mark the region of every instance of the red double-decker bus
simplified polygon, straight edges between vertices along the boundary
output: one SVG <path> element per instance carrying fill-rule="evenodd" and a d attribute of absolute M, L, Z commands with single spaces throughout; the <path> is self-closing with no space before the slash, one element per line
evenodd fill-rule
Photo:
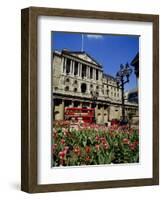
<path fill-rule="evenodd" d="M 73 107 L 71 108 L 65 108 L 65 112 L 64 115 L 66 120 L 69 120 L 74 119 L 76 121 L 82 120 L 85 123 L 92 123 L 93 121 L 94 116 L 95 112 L 95 109 L 93 108 L 79 108 Z"/>

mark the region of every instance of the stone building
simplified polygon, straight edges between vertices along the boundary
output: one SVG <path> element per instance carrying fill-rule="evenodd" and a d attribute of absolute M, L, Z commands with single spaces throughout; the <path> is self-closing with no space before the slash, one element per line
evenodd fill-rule
<path fill-rule="evenodd" d="M 133 103 L 131 102 L 139 104 L 138 103 L 138 88 L 136 88 L 138 87 L 134 88 L 125 92 L 125 99 L 127 99 L 127 101 Z"/>
<path fill-rule="evenodd" d="M 81 52 L 69 51 L 65 49 L 60 52 L 58 51 L 54 51 L 52 57 L 52 81 L 53 103 L 53 120 L 62 120 L 65 118 L 64 113 L 66 107 L 91 108 L 93 101 L 93 96 L 96 95 L 97 97 L 95 111 L 96 123 L 100 124 L 107 123 L 111 120 L 116 118 L 117 119 L 121 119 L 121 89 L 118 88 L 114 77 L 104 73 L 102 65 L 89 55 L 85 52 Z M 126 114 L 130 110 L 137 112 L 138 106 L 137 104 L 127 102 L 125 106 L 126 110 Z"/>

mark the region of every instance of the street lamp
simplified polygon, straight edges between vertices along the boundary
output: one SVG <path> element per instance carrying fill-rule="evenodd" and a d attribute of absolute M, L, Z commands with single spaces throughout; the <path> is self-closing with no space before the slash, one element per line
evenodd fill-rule
<path fill-rule="evenodd" d="M 98 92 L 94 91 L 91 93 L 92 97 L 92 102 L 93 102 L 92 106 L 94 109 L 94 113 L 93 122 L 96 123 L 95 111 L 96 103 L 98 96 Z"/>
<path fill-rule="evenodd" d="M 117 72 L 116 76 L 116 80 L 118 88 L 120 88 L 122 91 L 122 119 L 123 123 L 125 119 L 125 114 L 124 99 L 124 85 L 129 82 L 129 78 L 132 72 L 132 70 L 128 63 L 127 62 L 125 66 L 121 64 L 120 66 L 120 70 Z"/>

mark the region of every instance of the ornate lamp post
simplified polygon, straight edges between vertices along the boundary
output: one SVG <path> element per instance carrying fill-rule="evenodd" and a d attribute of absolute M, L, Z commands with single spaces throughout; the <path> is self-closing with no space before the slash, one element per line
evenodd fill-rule
<path fill-rule="evenodd" d="M 93 93 L 92 91 L 92 102 L 93 102 L 92 106 L 94 109 L 94 113 L 93 122 L 96 123 L 95 111 L 96 103 L 98 96 L 98 92 L 94 91 Z"/>
<path fill-rule="evenodd" d="M 125 66 L 121 64 L 120 66 L 120 70 L 117 72 L 116 77 L 117 86 L 122 90 L 122 121 L 126 120 L 125 119 L 125 114 L 124 99 L 124 85 L 129 82 L 129 78 L 132 72 L 132 70 L 128 63 Z"/>

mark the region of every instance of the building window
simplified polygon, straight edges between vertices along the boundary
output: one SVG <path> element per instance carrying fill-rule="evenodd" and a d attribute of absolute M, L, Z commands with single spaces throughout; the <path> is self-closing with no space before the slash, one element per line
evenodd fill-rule
<path fill-rule="evenodd" d="M 101 109 L 102 107 L 102 105 L 98 104 L 98 109 Z"/>
<path fill-rule="evenodd" d="M 80 104 L 80 102 L 76 101 L 74 101 L 74 107 L 78 107 Z"/>
<path fill-rule="evenodd" d="M 55 99 L 54 101 L 54 105 L 57 106 L 59 106 L 62 102 L 62 100 L 60 99 Z"/>
<path fill-rule="evenodd" d="M 84 83 L 82 83 L 81 86 L 81 91 L 82 93 L 86 93 L 87 85 Z"/>
<path fill-rule="evenodd" d="M 65 91 L 69 91 L 69 86 L 66 86 L 65 89 Z"/>
<path fill-rule="evenodd" d="M 76 79 L 74 82 L 74 83 L 76 86 L 78 82 L 77 81 Z"/>
<path fill-rule="evenodd" d="M 71 60 L 69 59 L 67 59 L 66 68 L 66 74 L 69 74 L 70 72 L 70 68 Z"/>
<path fill-rule="evenodd" d="M 78 62 L 75 62 L 74 71 L 74 75 L 78 75 Z"/>
<path fill-rule="evenodd" d="M 90 67 L 90 79 L 94 78 L 93 77 L 93 69 L 94 68 Z"/>
<path fill-rule="evenodd" d="M 82 103 L 82 108 L 89 108 L 90 104 L 91 103 L 85 102 Z"/>
<path fill-rule="evenodd" d="M 104 110 L 108 109 L 108 106 L 106 105 L 104 105 Z"/>
<path fill-rule="evenodd" d="M 69 78 L 67 78 L 66 81 L 68 84 L 70 82 Z"/>
<path fill-rule="evenodd" d="M 98 80 L 98 69 L 96 69 L 96 80 Z"/>
<path fill-rule="evenodd" d="M 69 107 L 71 104 L 72 103 L 71 100 L 65 100 L 65 107 Z"/>
<path fill-rule="evenodd" d="M 77 88 L 74 88 L 74 92 L 77 92 Z"/>

